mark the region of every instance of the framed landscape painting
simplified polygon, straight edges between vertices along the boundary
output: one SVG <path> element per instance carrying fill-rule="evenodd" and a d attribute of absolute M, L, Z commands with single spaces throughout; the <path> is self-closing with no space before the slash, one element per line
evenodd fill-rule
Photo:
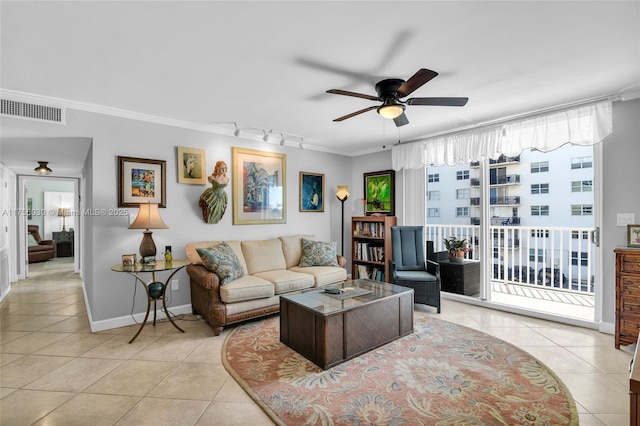
<path fill-rule="evenodd" d="M 286 154 L 259 151 L 241 148 L 232 148 L 233 177 L 232 182 L 233 214 L 233 225 L 252 224 L 286 223 Z"/>
<path fill-rule="evenodd" d="M 300 187 L 299 210 L 301 212 L 324 212 L 324 174 L 311 173 L 307 172 L 300 172 Z"/>
<path fill-rule="evenodd" d="M 207 183 L 206 158 L 206 151 L 199 149 L 178 146 L 177 149 L 177 157 L 178 183 L 193 184 L 197 184 L 201 185 Z"/>
<path fill-rule="evenodd" d="M 162 160 L 155 160 L 118 156 L 118 207 L 139 207 L 139 204 L 149 202 L 155 204 L 159 204 L 159 207 L 166 207 L 166 161 Z"/>
<path fill-rule="evenodd" d="M 365 215 L 382 214 L 393 216 L 395 213 L 395 173 L 392 169 L 378 172 L 364 173 L 364 193 L 365 195 L 364 210 Z"/>
<path fill-rule="evenodd" d="M 627 226 L 627 247 L 640 247 L 640 224 L 631 224 Z"/>

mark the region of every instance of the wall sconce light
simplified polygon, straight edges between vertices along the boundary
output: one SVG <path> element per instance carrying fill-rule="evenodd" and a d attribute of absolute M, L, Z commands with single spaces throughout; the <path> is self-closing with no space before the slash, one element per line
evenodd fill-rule
<path fill-rule="evenodd" d="M 341 212 L 342 210 L 341 219 L 341 237 L 342 235 L 341 245 L 342 255 L 344 255 L 344 202 L 349 198 L 348 185 L 337 185 L 338 190 L 336 194 L 337 199 L 341 202 Z"/>
<path fill-rule="evenodd" d="M 47 166 L 49 162 L 43 161 L 37 161 L 40 165 L 33 170 L 39 175 L 43 175 L 42 176 L 46 175 L 50 175 L 52 173 L 52 169 L 51 169 Z"/>
<path fill-rule="evenodd" d="M 151 229 L 169 229 L 162 219 L 159 213 L 158 204 L 144 203 L 140 205 L 138 214 L 134 222 L 130 225 L 128 229 L 146 229 L 143 232 L 143 238 L 140 245 L 139 250 L 142 259 L 149 256 L 156 257 L 156 247 L 152 237 L 152 233 Z"/>

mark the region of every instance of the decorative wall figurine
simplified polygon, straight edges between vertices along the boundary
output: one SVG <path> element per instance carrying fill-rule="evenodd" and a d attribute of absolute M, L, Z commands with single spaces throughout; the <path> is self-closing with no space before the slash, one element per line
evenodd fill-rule
<path fill-rule="evenodd" d="M 227 206 L 228 198 L 225 189 L 229 181 L 227 174 L 227 164 L 223 161 L 218 161 L 215 165 L 213 173 L 208 178 L 209 183 L 211 183 L 211 187 L 206 189 L 200 196 L 199 204 L 202 210 L 203 218 L 205 222 L 212 224 L 218 223 L 224 214 Z"/>

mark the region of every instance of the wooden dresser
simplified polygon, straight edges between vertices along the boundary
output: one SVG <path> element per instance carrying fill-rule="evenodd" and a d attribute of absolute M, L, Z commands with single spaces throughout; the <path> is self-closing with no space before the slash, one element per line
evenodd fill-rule
<path fill-rule="evenodd" d="M 628 345 L 637 342 L 640 328 L 640 249 L 622 248 L 618 248 L 614 250 L 616 257 L 616 312 L 615 347 L 618 348 L 622 345 Z"/>

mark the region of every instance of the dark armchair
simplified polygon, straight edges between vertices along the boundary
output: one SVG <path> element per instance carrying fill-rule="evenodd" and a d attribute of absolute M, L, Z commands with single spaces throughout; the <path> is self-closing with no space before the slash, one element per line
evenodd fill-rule
<path fill-rule="evenodd" d="M 423 226 L 397 226 L 391 228 L 392 248 L 392 257 L 390 261 L 390 273 L 391 283 L 414 289 L 414 302 L 436 307 L 438 313 L 441 313 L 441 300 L 440 293 L 441 285 L 439 267 L 438 263 L 425 258 L 424 247 Z"/>
<path fill-rule="evenodd" d="M 28 244 L 28 262 L 30 263 L 46 261 L 54 258 L 54 240 L 42 240 L 39 233 L 39 226 L 35 225 L 28 225 L 28 232 L 33 238 L 37 244 L 32 245 Z"/>

